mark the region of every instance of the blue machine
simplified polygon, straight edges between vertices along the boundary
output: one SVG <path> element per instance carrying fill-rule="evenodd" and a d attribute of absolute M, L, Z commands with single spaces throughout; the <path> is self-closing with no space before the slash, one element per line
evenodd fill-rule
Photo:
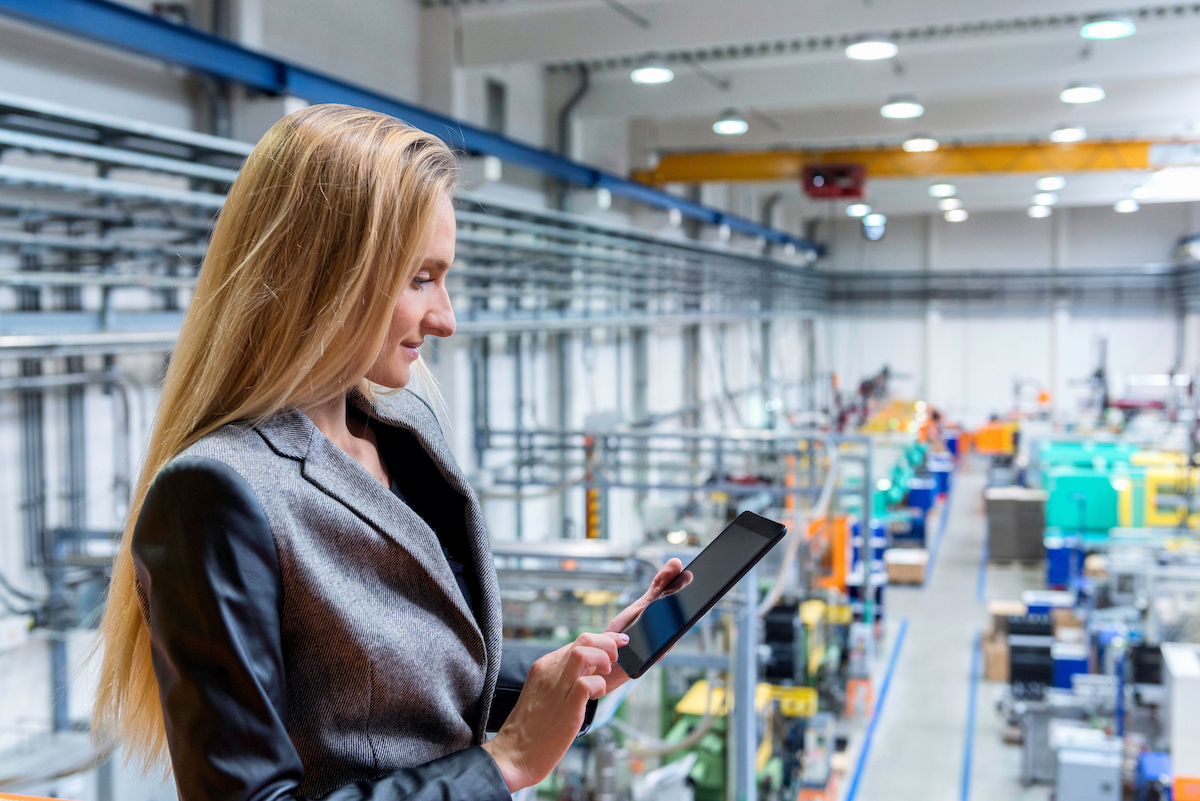
<path fill-rule="evenodd" d="M 1053 588 L 1068 588 L 1073 580 L 1082 574 L 1086 553 L 1081 541 L 1076 535 L 1067 536 L 1046 536 L 1045 540 L 1047 576 L 1046 581 L 1047 585 Z"/>
<path fill-rule="evenodd" d="M 1147 801 L 1151 796 L 1152 789 L 1161 791 L 1164 787 L 1169 787 L 1172 774 L 1172 764 L 1170 754 L 1163 752 L 1142 752 L 1138 760 L 1136 778 L 1136 793 L 1135 798 L 1139 801 Z"/>
<path fill-rule="evenodd" d="M 1072 688 L 1071 677 L 1076 674 L 1087 674 L 1089 670 L 1088 650 L 1086 645 L 1073 643 L 1054 643 L 1051 647 L 1051 654 L 1053 662 L 1053 687 L 1068 690 Z"/>

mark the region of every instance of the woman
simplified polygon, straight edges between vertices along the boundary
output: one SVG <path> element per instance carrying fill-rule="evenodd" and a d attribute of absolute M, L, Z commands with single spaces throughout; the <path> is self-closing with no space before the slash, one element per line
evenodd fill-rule
<path fill-rule="evenodd" d="M 582 726 L 589 703 L 628 679 L 614 662 L 624 627 L 655 597 L 689 578 L 675 559 L 657 575 L 646 595 L 616 618 L 605 633 L 589 634 L 535 662 L 531 669 L 502 660 L 499 594 L 480 507 L 445 444 L 435 415 L 411 391 L 375 398 L 370 387 L 401 388 L 408 383 L 424 337 L 452 335 L 455 324 L 444 281 L 454 258 L 454 156 L 439 140 L 382 114 L 328 104 L 300 110 L 275 124 L 249 156 L 228 196 L 170 363 L 137 497 L 116 563 L 103 629 L 105 651 L 96 714 L 101 729 L 120 735 L 127 750 L 152 764 L 169 754 L 181 799 L 501 799 L 548 776 Z"/>

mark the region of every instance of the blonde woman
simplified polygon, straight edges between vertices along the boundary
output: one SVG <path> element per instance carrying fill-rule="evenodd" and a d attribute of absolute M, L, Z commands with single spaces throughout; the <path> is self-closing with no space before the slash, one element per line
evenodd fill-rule
<path fill-rule="evenodd" d="M 454 155 L 438 140 L 385 115 L 327 104 L 297 111 L 275 124 L 251 153 L 227 198 L 170 363 L 139 489 L 118 557 L 103 626 L 104 656 L 96 713 L 99 730 L 118 735 L 129 753 L 152 765 L 168 757 L 183 801 L 250 799 L 501 799 L 548 776 L 581 728 L 594 700 L 628 679 L 614 661 L 625 636 L 618 633 L 650 600 L 687 579 L 677 559 L 661 570 L 644 597 L 616 618 L 605 633 L 586 634 L 528 667 L 501 660 L 501 607 L 480 506 L 442 439 L 436 416 L 410 391 L 374 398 L 370 387 L 401 388 L 408 383 L 426 336 L 450 337 L 456 325 L 444 282 L 455 256 Z"/>

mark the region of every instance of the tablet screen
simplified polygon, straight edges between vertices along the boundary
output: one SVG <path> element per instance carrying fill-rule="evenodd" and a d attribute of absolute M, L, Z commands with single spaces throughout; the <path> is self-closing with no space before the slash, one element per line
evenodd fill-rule
<path fill-rule="evenodd" d="M 657 599 L 646 608 L 638 619 L 626 632 L 631 638 L 626 647 L 643 660 L 649 659 L 661 648 L 668 643 L 729 586 L 741 571 L 771 544 L 772 540 L 735 523 L 724 531 L 685 568 L 693 574 L 692 581 L 675 594 Z"/>

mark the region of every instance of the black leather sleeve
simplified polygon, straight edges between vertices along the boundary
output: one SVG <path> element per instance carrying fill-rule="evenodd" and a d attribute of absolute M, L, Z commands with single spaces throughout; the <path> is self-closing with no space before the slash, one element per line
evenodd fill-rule
<path fill-rule="evenodd" d="M 546 646 L 509 642 L 504 644 L 496 690 L 488 719 L 487 732 L 496 732 L 501 728 L 516 704 L 530 670 L 534 662 L 554 649 Z M 585 733 L 591 728 L 598 702 L 594 700 L 589 700 L 586 707 L 584 721 L 579 734 Z"/>
<path fill-rule="evenodd" d="M 290 801 L 304 778 L 303 765 L 286 731 L 287 699 L 281 640 L 282 587 L 277 552 L 267 518 L 253 492 L 240 475 L 219 461 L 203 458 L 177 460 L 161 472 L 149 490 L 134 531 L 132 549 L 138 578 L 147 601 L 153 658 L 177 788 L 181 801 Z M 426 764 L 396 771 L 378 780 L 347 785 L 324 797 L 336 801 L 447 801 L 454 799 L 489 799 L 508 801 L 510 794 L 493 760 L 482 748 L 474 747 Z"/>

